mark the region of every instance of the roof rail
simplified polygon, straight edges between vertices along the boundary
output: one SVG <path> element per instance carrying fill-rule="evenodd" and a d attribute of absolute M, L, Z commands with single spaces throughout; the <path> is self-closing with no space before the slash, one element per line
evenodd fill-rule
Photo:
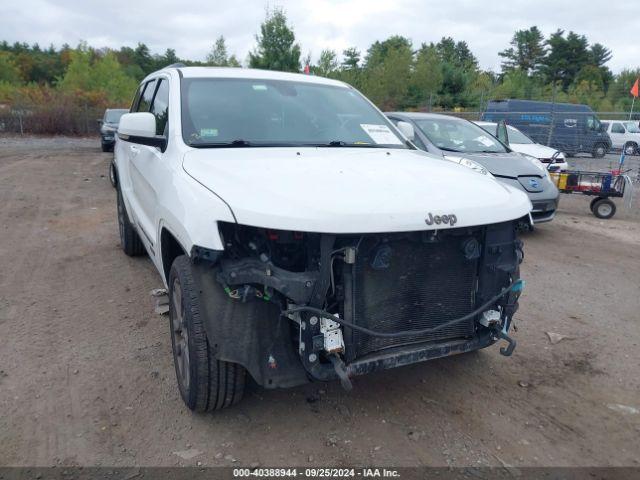
<path fill-rule="evenodd" d="M 185 64 L 181 62 L 176 62 L 178 63 L 174 63 L 163 68 L 182 68 L 187 66 Z"/>

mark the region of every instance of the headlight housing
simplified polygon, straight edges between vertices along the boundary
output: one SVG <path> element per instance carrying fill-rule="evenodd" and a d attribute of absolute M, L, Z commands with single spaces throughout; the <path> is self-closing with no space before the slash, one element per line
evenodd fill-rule
<path fill-rule="evenodd" d="M 493 178 L 493 176 L 485 167 L 478 163 L 474 161 L 467 158 L 455 156 L 448 155 L 444 155 L 444 158 L 449 161 L 468 167 L 480 174 L 488 176 Z"/>

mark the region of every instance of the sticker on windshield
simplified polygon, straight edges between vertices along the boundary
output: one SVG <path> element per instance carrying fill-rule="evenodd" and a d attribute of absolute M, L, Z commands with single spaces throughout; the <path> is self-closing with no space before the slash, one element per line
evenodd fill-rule
<path fill-rule="evenodd" d="M 394 144 L 401 145 L 402 141 L 385 125 L 367 124 L 360 124 L 361 127 L 373 141 L 377 144 Z"/>
<path fill-rule="evenodd" d="M 218 135 L 218 129 L 207 129 L 203 128 L 201 129 L 200 130 L 200 137 L 204 138 L 209 137 L 217 137 Z"/>

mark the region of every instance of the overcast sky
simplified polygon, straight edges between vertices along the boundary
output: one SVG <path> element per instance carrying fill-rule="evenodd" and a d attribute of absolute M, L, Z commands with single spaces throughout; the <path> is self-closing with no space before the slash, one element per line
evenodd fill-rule
<path fill-rule="evenodd" d="M 497 52 L 506 48 L 515 30 L 537 25 L 546 36 L 559 28 L 585 34 L 591 43 L 601 42 L 613 51 L 613 57 L 608 65 L 614 72 L 640 66 L 640 0 L 619 0 L 612 2 L 585 0 L 562 1 L 542 0 L 473 1 L 469 0 L 305 0 L 291 1 L 281 0 L 268 5 L 284 7 L 305 56 L 310 51 L 315 61 L 323 48 L 339 51 L 354 45 L 364 52 L 373 41 L 397 34 L 409 37 L 417 47 L 422 42 L 438 41 L 443 35 L 466 41 L 484 69 L 499 71 L 500 61 Z M 255 45 L 255 36 L 265 15 L 266 0 L 187 0 L 183 1 L 141 0 L 0 0 L 0 39 L 59 46 L 65 42 L 75 46 L 81 39 L 96 47 L 134 46 L 139 42 L 147 43 L 153 53 L 163 53 L 167 47 L 175 48 L 179 57 L 202 61 L 219 35 L 225 36 L 229 50 L 243 60 Z"/>

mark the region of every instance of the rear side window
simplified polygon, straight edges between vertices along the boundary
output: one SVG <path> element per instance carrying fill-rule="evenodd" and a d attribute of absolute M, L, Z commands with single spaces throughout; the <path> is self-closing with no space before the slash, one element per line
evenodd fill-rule
<path fill-rule="evenodd" d="M 156 79 L 150 81 L 145 85 L 136 110 L 138 112 L 149 112 L 153 98 L 154 93 L 156 84 Z"/>
<path fill-rule="evenodd" d="M 614 133 L 625 133 L 625 129 L 623 125 L 620 123 L 613 123 L 611 128 L 611 132 Z"/>
<path fill-rule="evenodd" d="M 160 78 L 158 87 L 150 111 L 155 116 L 156 122 L 156 135 L 165 135 L 168 119 L 169 93 L 168 81 Z"/>

